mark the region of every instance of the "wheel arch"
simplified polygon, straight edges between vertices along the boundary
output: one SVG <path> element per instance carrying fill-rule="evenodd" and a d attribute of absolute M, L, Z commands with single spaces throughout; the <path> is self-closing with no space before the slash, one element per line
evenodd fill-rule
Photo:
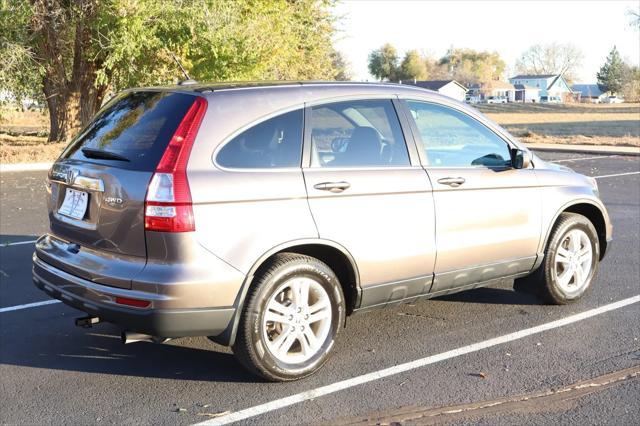
<path fill-rule="evenodd" d="M 549 224 L 546 231 L 544 242 L 541 249 L 545 251 L 553 228 L 559 217 L 562 213 L 577 213 L 587 218 L 593 225 L 597 232 L 600 251 L 600 261 L 604 258 L 608 243 L 607 238 L 607 226 L 608 216 L 601 206 L 590 200 L 581 199 L 583 200 L 576 200 L 566 204 L 559 209 Z"/>
<path fill-rule="evenodd" d="M 235 312 L 229 325 L 225 331 L 218 336 L 209 338 L 215 342 L 228 346 L 234 345 L 240 318 L 246 297 L 255 275 L 264 264 L 276 254 L 286 252 L 302 254 L 316 258 L 327 264 L 338 277 L 343 290 L 347 307 L 347 315 L 351 314 L 360 302 L 361 292 L 358 269 L 354 258 L 345 247 L 331 240 L 319 239 L 303 239 L 286 242 L 272 248 L 259 257 L 253 264 L 246 275 L 234 304 Z"/>

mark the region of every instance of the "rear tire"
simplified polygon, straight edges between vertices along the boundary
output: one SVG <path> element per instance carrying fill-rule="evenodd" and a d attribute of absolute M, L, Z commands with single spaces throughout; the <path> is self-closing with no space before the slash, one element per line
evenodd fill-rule
<path fill-rule="evenodd" d="M 327 265 L 315 258 L 293 253 L 281 253 L 274 256 L 269 263 L 260 268 L 250 289 L 240 320 L 237 338 L 233 346 L 233 350 L 241 364 L 251 372 L 271 381 L 290 381 L 309 376 L 322 367 L 329 357 L 332 348 L 345 320 L 345 302 L 341 286 L 335 274 Z"/>
<path fill-rule="evenodd" d="M 600 255 L 599 243 L 596 229 L 586 217 L 575 213 L 561 213 L 553 228 L 545 252 L 542 264 L 532 273 L 528 276 L 514 280 L 514 289 L 518 291 L 533 292 L 540 294 L 548 303 L 561 305 L 573 302 L 582 297 L 590 287 L 597 275 Z"/>

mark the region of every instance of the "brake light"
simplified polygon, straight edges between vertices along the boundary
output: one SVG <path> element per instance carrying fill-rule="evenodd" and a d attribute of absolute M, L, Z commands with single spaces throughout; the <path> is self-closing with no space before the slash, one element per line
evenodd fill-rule
<path fill-rule="evenodd" d="M 157 166 L 147 190 L 145 201 L 145 230 L 164 232 L 187 232 L 195 230 L 191 195 L 186 173 L 187 164 L 192 146 L 207 108 L 207 100 L 197 97 L 185 115 L 170 141 Z"/>

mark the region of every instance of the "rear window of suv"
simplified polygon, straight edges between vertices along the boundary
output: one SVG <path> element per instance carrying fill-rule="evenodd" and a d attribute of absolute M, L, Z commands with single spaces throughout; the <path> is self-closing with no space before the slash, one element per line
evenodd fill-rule
<path fill-rule="evenodd" d="M 98 113 L 91 122 L 68 146 L 61 155 L 60 159 L 73 159 L 123 168 L 145 171 L 154 171 L 176 129 L 189 108 L 193 104 L 195 97 L 189 94 L 165 92 L 139 91 L 121 93 L 108 102 Z M 125 157 L 128 161 L 87 157 L 81 150 L 85 148 L 103 151 Z"/>

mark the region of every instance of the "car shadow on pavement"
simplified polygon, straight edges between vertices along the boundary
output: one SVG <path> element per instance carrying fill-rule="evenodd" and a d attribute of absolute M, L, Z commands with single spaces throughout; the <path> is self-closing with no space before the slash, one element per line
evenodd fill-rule
<path fill-rule="evenodd" d="M 3 346 L 0 350 L 0 364 L 39 368 L 47 370 L 59 370 L 136 377 L 188 380 L 210 382 L 255 382 L 260 380 L 244 370 L 231 353 L 225 353 L 225 348 L 214 344 L 203 338 L 176 339 L 164 344 L 140 342 L 125 345 L 121 343 L 118 328 L 109 324 L 101 324 L 88 330 L 74 327 L 70 321 L 60 325 L 58 319 L 50 320 L 50 328 L 45 323 L 34 329 L 14 328 L 5 322 L 2 337 Z"/>
<path fill-rule="evenodd" d="M 516 291 L 512 289 L 485 287 L 461 292 L 436 298 L 434 300 L 448 301 L 453 302 L 477 303 L 492 304 L 519 305 L 545 305 L 544 300 L 538 295 L 530 291 Z"/>

